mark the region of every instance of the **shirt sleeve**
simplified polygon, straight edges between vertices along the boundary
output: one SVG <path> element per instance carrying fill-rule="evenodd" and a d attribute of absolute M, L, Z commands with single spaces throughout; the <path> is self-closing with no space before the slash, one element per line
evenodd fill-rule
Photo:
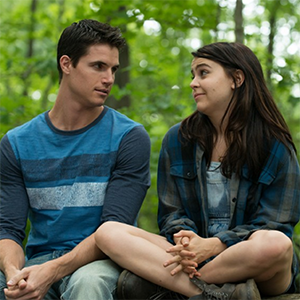
<path fill-rule="evenodd" d="M 17 160 L 13 151 L 7 135 L 2 138 L 0 145 L 0 239 L 10 239 L 15 241 L 21 246 L 24 239 L 28 213 L 28 199 L 21 171 Z"/>
<path fill-rule="evenodd" d="M 150 138 L 143 126 L 137 126 L 128 133 L 123 139 L 120 145 L 118 152 L 117 162 L 108 185 L 104 202 L 101 223 L 108 221 L 116 221 L 129 224 L 134 224 L 136 220 L 147 191 L 150 185 L 150 171 L 149 167 L 150 163 Z"/>
<path fill-rule="evenodd" d="M 165 236 L 170 243 L 174 243 L 173 238 L 173 234 L 178 232 L 181 230 L 191 230 L 197 233 L 198 231 L 197 227 L 186 207 L 191 206 L 194 202 L 198 203 L 196 192 L 195 194 L 194 182 L 196 179 L 195 164 L 193 159 L 183 164 L 181 160 L 181 146 L 178 145 L 177 137 L 178 131 L 176 127 L 174 127 L 168 132 L 163 141 L 159 159 L 157 186 L 159 200 L 158 217 L 158 223 L 161 235 Z M 172 152 L 172 168 L 171 163 L 170 152 Z"/>

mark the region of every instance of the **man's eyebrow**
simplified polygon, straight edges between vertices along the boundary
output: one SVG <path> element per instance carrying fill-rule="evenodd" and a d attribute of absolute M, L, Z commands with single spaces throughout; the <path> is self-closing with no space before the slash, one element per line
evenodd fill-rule
<path fill-rule="evenodd" d="M 105 62 L 98 60 L 94 61 L 91 61 L 90 64 L 98 64 L 107 65 Z"/>

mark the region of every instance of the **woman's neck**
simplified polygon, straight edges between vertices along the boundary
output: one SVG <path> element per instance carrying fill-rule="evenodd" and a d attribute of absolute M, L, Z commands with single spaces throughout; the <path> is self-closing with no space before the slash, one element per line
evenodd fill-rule
<path fill-rule="evenodd" d="M 227 147 L 224 135 L 220 134 L 222 135 L 219 134 L 217 138 L 217 140 L 214 144 L 212 152 L 212 156 L 211 159 L 212 161 L 221 162 L 227 150 Z"/>

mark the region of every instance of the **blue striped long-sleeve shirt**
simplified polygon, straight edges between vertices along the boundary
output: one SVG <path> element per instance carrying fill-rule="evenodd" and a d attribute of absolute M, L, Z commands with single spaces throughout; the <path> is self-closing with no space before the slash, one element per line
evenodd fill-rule
<path fill-rule="evenodd" d="M 134 224 L 150 183 L 149 168 L 150 146 L 150 139 L 144 127 L 116 111 L 105 106 L 103 111 L 97 119 L 89 125 L 81 129 L 72 131 L 62 131 L 53 126 L 47 112 L 40 115 L 27 123 L 8 132 L 0 142 L 0 239 L 10 239 L 21 245 L 25 235 L 25 229 L 27 217 L 31 220 L 31 227 L 26 248 L 26 254 L 28 259 L 57 250 L 70 250 L 91 234 L 105 221 L 117 221 L 129 224 Z"/>

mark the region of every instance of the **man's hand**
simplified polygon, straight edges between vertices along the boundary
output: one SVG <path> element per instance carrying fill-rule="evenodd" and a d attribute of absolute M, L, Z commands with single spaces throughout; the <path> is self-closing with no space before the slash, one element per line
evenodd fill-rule
<path fill-rule="evenodd" d="M 55 281 L 55 269 L 52 265 L 51 262 L 43 263 L 45 264 L 31 266 L 21 269 L 17 274 L 10 278 L 10 279 L 7 283 L 8 288 L 4 290 L 5 295 L 8 300 L 18 299 L 27 300 L 27 299 L 34 300 L 39 300 L 43 299 L 46 294 L 51 286 Z"/>

